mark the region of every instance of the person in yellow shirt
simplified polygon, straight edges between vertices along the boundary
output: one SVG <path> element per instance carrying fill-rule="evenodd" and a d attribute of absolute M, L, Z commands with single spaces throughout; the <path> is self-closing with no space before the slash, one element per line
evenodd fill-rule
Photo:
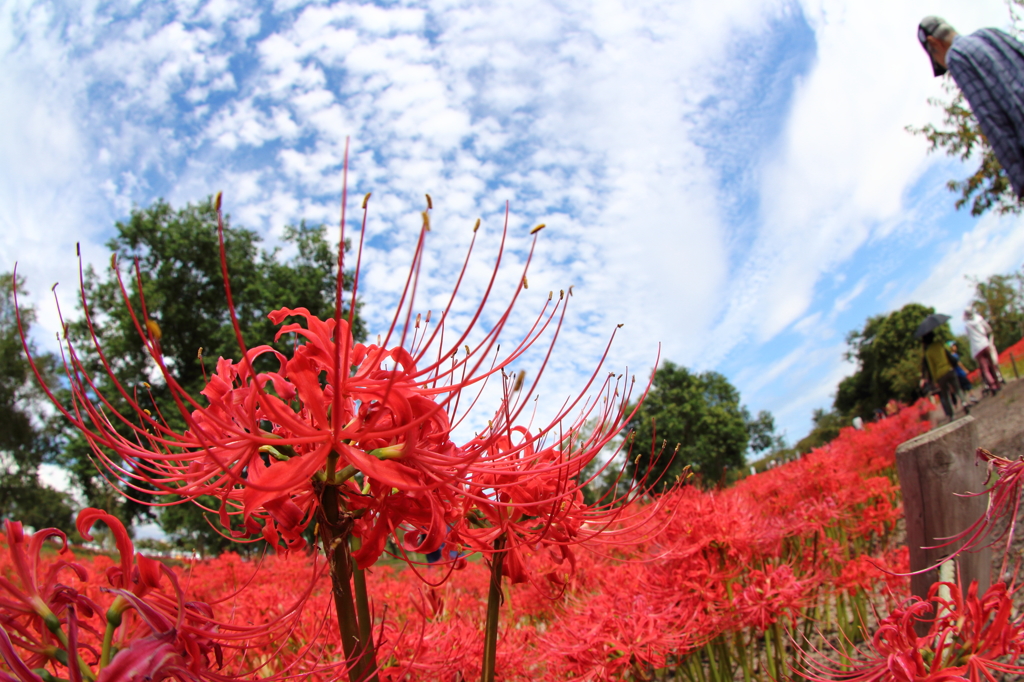
<path fill-rule="evenodd" d="M 946 347 L 941 341 L 936 340 L 934 330 L 922 336 L 923 353 L 922 366 L 922 386 L 926 379 L 930 379 L 931 383 L 938 389 L 942 406 L 945 414 L 952 421 L 954 416 L 953 397 L 958 394 L 958 388 L 954 364 L 949 357 Z M 969 411 L 965 403 L 965 412 Z"/>

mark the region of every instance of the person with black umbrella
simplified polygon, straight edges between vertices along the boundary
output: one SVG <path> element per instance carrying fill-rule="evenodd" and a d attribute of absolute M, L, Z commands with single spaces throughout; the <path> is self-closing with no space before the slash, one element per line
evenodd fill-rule
<path fill-rule="evenodd" d="M 958 394 L 959 388 L 953 362 L 949 358 L 948 352 L 944 344 L 936 339 L 935 330 L 949 319 L 948 315 L 934 314 L 928 316 L 916 330 L 914 336 L 921 339 L 923 347 L 922 372 L 921 386 L 925 385 L 926 379 L 930 379 L 933 384 L 938 389 L 943 410 L 951 422 L 954 416 L 953 397 Z M 964 403 L 965 412 L 970 411 Z"/>

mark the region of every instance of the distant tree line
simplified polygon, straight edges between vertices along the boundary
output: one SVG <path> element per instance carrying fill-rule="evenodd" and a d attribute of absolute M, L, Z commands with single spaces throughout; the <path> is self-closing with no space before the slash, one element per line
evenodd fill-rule
<path fill-rule="evenodd" d="M 660 491 L 677 483 L 681 477 L 703 486 L 714 486 L 733 481 L 745 471 L 747 458 L 785 447 L 784 439 L 777 434 L 773 415 L 764 409 L 753 416 L 741 402 L 740 393 L 724 375 L 713 371 L 695 372 L 667 360 L 655 371 L 649 392 L 633 418 L 624 425 L 621 444 L 625 459 L 613 462 L 604 476 L 595 482 L 586 493 L 593 500 L 617 482 L 624 490 L 631 479 L 643 480 L 645 487 L 653 491 Z"/>
<path fill-rule="evenodd" d="M 831 409 L 815 409 L 810 432 L 790 448 L 775 431 L 774 417 L 766 410 L 753 417 L 741 403 L 739 392 L 724 376 L 715 372 L 696 373 L 667 361 L 655 373 L 651 390 L 635 418 L 625 426 L 623 449 L 629 453 L 623 476 L 643 478 L 656 490 L 673 484 L 687 467 L 705 486 L 733 480 L 747 469 L 747 456 L 785 461 L 827 444 L 858 417 L 868 422 L 892 400 L 907 404 L 920 397 L 922 345 L 914 336 L 916 328 L 935 308 L 911 302 L 893 312 L 869 317 L 861 329 L 852 330 L 847 336 L 846 358 L 856 364 L 856 372 L 839 382 Z M 1024 336 L 1024 272 L 994 275 L 984 280 L 969 278 L 976 288 L 970 306 L 987 319 L 993 328 L 997 348 L 1005 348 Z M 946 323 L 935 332 L 941 341 L 956 340 L 962 362 L 969 371 L 976 368 L 965 336 L 955 337 Z"/>

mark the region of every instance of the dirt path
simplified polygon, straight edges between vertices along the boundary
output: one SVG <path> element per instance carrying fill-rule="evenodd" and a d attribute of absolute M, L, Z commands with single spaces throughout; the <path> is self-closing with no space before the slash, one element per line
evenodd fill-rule
<path fill-rule="evenodd" d="M 982 397 L 981 389 L 974 389 L 968 397 L 978 401 L 970 408 L 970 415 L 976 419 L 980 446 L 1002 457 L 1013 459 L 1024 455 L 1024 381 L 1014 379 L 1012 373 L 1007 377 L 1008 382 L 996 397 Z M 937 407 L 929 416 L 934 427 L 947 423 L 941 408 Z M 957 419 L 963 416 L 963 410 L 958 408 L 956 412 Z"/>
<path fill-rule="evenodd" d="M 971 414 L 977 421 L 980 446 L 1002 457 L 1014 459 L 1024 454 L 1024 381 L 1014 380 L 1011 376 L 1007 385 L 994 397 L 980 399 L 979 403 L 971 409 Z M 980 395 L 980 390 L 974 390 L 975 394 Z"/>

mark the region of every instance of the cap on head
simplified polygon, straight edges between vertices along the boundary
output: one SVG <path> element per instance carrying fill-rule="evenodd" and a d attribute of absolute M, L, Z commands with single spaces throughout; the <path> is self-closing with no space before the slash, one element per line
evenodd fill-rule
<path fill-rule="evenodd" d="M 928 45 L 927 38 L 932 36 L 942 41 L 945 41 L 955 34 L 955 30 L 945 20 L 935 16 L 926 16 L 920 23 L 918 29 L 918 38 L 919 42 L 928 54 L 932 64 L 934 76 L 940 76 L 946 73 L 946 67 L 939 63 L 932 54 L 930 46 Z"/>

